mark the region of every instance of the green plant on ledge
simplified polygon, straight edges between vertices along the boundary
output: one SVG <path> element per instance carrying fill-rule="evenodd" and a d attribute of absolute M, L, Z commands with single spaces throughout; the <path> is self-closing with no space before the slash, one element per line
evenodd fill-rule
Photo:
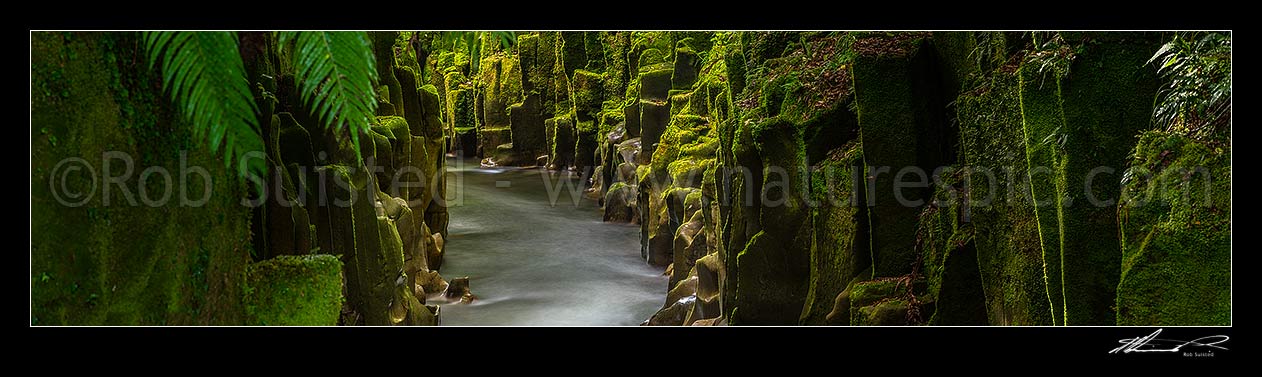
<path fill-rule="evenodd" d="M 1231 38 L 1229 34 L 1214 32 L 1189 32 L 1175 34 L 1172 40 L 1161 47 L 1147 63 L 1158 63 L 1158 71 L 1168 83 L 1159 94 L 1153 117 L 1155 124 L 1170 132 L 1182 134 L 1196 139 L 1205 140 L 1221 134 L 1229 127 L 1231 119 Z"/>

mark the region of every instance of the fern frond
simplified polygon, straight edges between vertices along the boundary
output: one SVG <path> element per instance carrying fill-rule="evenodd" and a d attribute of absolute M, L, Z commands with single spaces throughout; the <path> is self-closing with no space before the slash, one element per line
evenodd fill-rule
<path fill-rule="evenodd" d="M 144 32 L 142 38 L 146 48 L 151 68 L 160 65 L 165 89 L 186 119 L 192 124 L 195 137 L 207 140 L 212 152 L 218 152 L 221 144 L 225 146 L 225 165 L 230 167 L 234 161 L 246 162 L 247 166 L 240 170 L 242 177 L 248 172 L 261 174 L 264 166 L 262 159 L 254 158 L 247 161 L 243 158 L 249 151 L 261 151 L 263 146 L 256 116 L 256 106 L 245 76 L 244 66 L 238 51 L 236 34 L 232 32 L 164 32 Z"/>
<path fill-rule="evenodd" d="M 295 81 L 299 82 L 302 100 L 323 124 L 337 131 L 349 128 L 351 139 L 357 152 L 359 151 L 359 133 L 368 129 L 377 106 L 375 88 L 378 78 L 369 38 L 365 32 L 280 32 L 279 37 L 281 46 L 294 41 Z"/>

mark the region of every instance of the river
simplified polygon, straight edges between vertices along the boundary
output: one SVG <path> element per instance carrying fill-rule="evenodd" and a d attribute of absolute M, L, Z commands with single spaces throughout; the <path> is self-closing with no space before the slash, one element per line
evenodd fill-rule
<path fill-rule="evenodd" d="M 538 168 L 481 168 L 476 160 L 448 158 L 449 235 L 440 272 L 446 280 L 469 275 L 471 291 L 479 298 L 470 304 L 453 303 L 441 305 L 441 326 L 475 326 L 498 325 L 521 326 L 595 326 L 638 325 L 654 313 L 663 303 L 668 279 L 661 268 L 650 266 L 640 258 L 639 225 L 602 222 L 602 212 L 597 202 L 578 195 L 577 203 L 563 186 L 551 186 L 558 189 L 556 205 L 550 204 L 549 183 L 563 184 L 567 180 L 577 187 L 580 178 L 569 172 L 547 172 Z"/>

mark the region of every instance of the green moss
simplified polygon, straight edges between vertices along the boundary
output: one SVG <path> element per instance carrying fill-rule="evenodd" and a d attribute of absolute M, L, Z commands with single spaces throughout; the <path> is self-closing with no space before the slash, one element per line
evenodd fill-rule
<path fill-rule="evenodd" d="M 1122 203 L 1118 209 L 1122 248 L 1121 273 L 1116 301 L 1118 326 L 1186 325 L 1209 326 L 1228 326 L 1232 324 L 1231 227 L 1231 152 L 1229 147 L 1204 144 L 1181 136 L 1155 131 L 1142 134 L 1130 163 L 1132 171 L 1122 189 Z"/>
<path fill-rule="evenodd" d="M 604 47 L 606 43 L 606 34 L 613 34 L 608 32 L 602 32 L 591 31 L 583 33 L 584 52 L 586 56 L 586 67 L 577 67 L 593 71 L 603 71 L 606 65 L 606 52 Z"/>
<path fill-rule="evenodd" d="M 632 79 L 632 72 L 628 56 L 631 43 L 631 32 L 602 32 L 601 36 L 604 43 L 601 50 L 605 56 L 603 60 L 607 67 L 603 67 L 606 74 L 605 89 L 609 100 L 624 101 L 627 87 Z M 589 52 L 589 68 L 594 71 L 599 71 L 601 67 L 596 67 Z M 588 38 L 587 43 L 591 43 L 592 39 Z M 594 51 L 588 47 L 587 51 Z"/>
<path fill-rule="evenodd" d="M 603 92 L 603 83 L 604 75 L 580 69 L 573 72 L 573 80 L 571 80 L 571 93 L 574 110 L 579 122 L 592 122 L 597 120 L 598 115 L 602 110 L 602 104 L 605 100 L 605 96 Z"/>
<path fill-rule="evenodd" d="M 850 289 L 850 306 L 852 310 L 856 310 L 861 307 L 872 305 L 886 298 L 896 297 L 904 295 L 909 288 L 904 280 L 896 279 L 882 279 L 880 280 L 860 281 L 855 283 Z"/>
<path fill-rule="evenodd" d="M 561 52 L 561 61 L 564 66 L 564 72 L 566 77 L 573 77 L 575 70 L 586 68 L 588 61 L 584 32 L 570 31 L 564 31 L 560 33 L 561 38 L 559 42 L 561 43 L 560 54 Z"/>
<path fill-rule="evenodd" d="M 666 53 L 661 50 L 655 48 L 651 48 L 641 52 L 637 60 L 638 64 L 640 68 L 639 72 L 644 72 L 644 68 L 660 64 L 666 62 L 668 57 Z"/>
<path fill-rule="evenodd" d="M 693 49 L 686 47 L 675 49 L 675 57 L 671 81 L 673 89 L 688 89 L 692 87 L 693 83 L 697 81 L 698 74 L 701 69 L 701 59 Z"/>
<path fill-rule="evenodd" d="M 576 135 L 574 124 L 569 118 L 563 117 L 546 119 L 545 126 L 553 136 L 549 150 L 549 164 L 555 169 L 564 169 L 573 165 L 575 153 Z"/>
<path fill-rule="evenodd" d="M 931 91 L 923 86 L 928 63 L 926 54 L 919 53 L 919 48 L 908 51 L 885 52 L 881 51 L 859 55 L 855 60 L 853 71 L 855 96 L 865 164 L 870 167 L 888 167 L 885 171 L 869 170 L 866 174 L 870 181 L 869 204 L 874 203 L 869 213 L 872 232 L 874 276 L 899 276 L 909 272 L 915 258 L 914 249 L 915 218 L 919 212 L 919 206 L 903 205 L 895 196 L 895 177 L 898 172 L 910 167 L 934 169 L 941 162 L 923 156 L 932 155 L 927 151 L 940 145 L 932 136 L 940 126 L 933 115 L 941 112 L 930 103 Z M 912 203 L 925 199 L 926 189 L 903 189 L 903 198 Z M 910 175 L 902 177 L 910 182 L 916 176 Z"/>
<path fill-rule="evenodd" d="M 672 69 L 669 65 L 662 67 L 656 67 L 652 70 L 639 74 L 639 99 L 644 100 L 665 101 L 669 99 L 669 92 L 671 89 L 671 81 Z"/>
<path fill-rule="evenodd" d="M 1135 134 L 1149 126 L 1153 101 L 1158 85 L 1153 67 L 1144 64 L 1160 44 L 1155 35 L 1140 33 L 1086 33 L 1080 36 L 1088 41 L 1074 59 L 1066 78 L 1040 77 L 1032 71 L 1038 68 L 1029 63 L 1022 66 L 1022 113 L 1026 121 L 1027 146 L 1031 147 L 1031 169 L 1041 163 L 1034 162 L 1034 157 L 1051 156 L 1053 173 L 1057 180 L 1055 191 L 1059 245 L 1060 275 L 1049 272 L 1049 289 L 1061 288 L 1063 303 L 1064 325 L 1110 325 L 1117 321 L 1114 306 L 1119 275 L 1121 249 L 1117 235 L 1116 203 L 1122 171 Z M 1057 253 L 1048 240 L 1048 232 L 1045 227 L 1042 231 L 1044 255 Z M 1035 195 L 1047 191 L 1046 182 L 1033 182 Z M 1049 224 L 1046 211 L 1038 211 L 1040 228 Z M 1047 85 L 1058 84 L 1059 93 L 1048 93 Z M 1101 168 L 1112 169 L 1112 173 L 1091 174 Z M 1045 258 L 1050 266 L 1057 262 L 1052 258 Z M 1092 185 L 1087 185 L 1088 177 L 1092 178 Z"/>
<path fill-rule="evenodd" d="M 710 128 L 705 119 L 697 116 L 678 116 L 671 118 L 671 123 L 662 133 L 660 141 L 654 150 L 650 165 L 655 176 L 665 180 L 670 176 L 668 166 L 679 158 L 683 148 L 697 143 L 701 134 L 709 133 Z"/>
<path fill-rule="evenodd" d="M 990 205 L 972 202 L 973 189 L 980 185 L 972 185 L 974 176 L 968 170 L 953 166 L 944 170 L 934 192 L 934 205 L 926 206 L 920 215 L 917 226 L 917 246 L 920 251 L 920 264 L 917 278 L 923 278 L 926 283 L 926 291 L 920 300 L 935 302 L 934 313 L 924 313 L 934 325 L 983 325 L 988 323 L 986 301 L 980 274 L 972 213 L 975 204 L 979 207 Z M 1026 288 L 1017 286 L 1008 289 L 1021 289 Z"/>
<path fill-rule="evenodd" d="M 734 34 L 728 36 L 728 42 L 724 50 L 723 59 L 727 73 L 728 85 L 731 94 L 738 94 L 743 92 L 746 84 L 746 75 L 745 58 L 740 47 L 739 40 Z"/>
<path fill-rule="evenodd" d="M 867 239 L 866 208 L 858 205 L 862 195 L 862 179 L 856 175 L 861 173 L 862 147 L 856 142 L 852 142 L 829 153 L 828 158 L 814 165 L 811 172 L 811 199 L 818 205 L 811 210 L 810 219 L 813 232 L 810 250 L 811 255 L 809 288 L 799 321 L 802 325 L 822 325 L 833 307 L 835 298 L 859 272 L 868 268 L 871 262 Z"/>
<path fill-rule="evenodd" d="M 1032 148 L 1027 159 L 1025 133 L 1022 127 L 1021 97 L 1017 75 L 1005 68 L 992 73 L 986 81 L 957 99 L 957 118 L 961 131 L 961 155 L 967 167 L 977 170 L 970 177 L 970 199 L 978 202 L 968 209 L 976 235 L 976 253 L 986 300 L 989 323 L 1009 325 L 1054 325 L 1053 309 L 1048 293 L 1052 292 L 1059 301 L 1060 288 L 1052 289 L 1047 285 L 1046 274 L 1058 272 L 1059 263 L 1043 259 L 1047 256 L 1040 245 L 1040 223 L 1034 211 L 1044 209 L 1034 206 L 1030 181 L 1050 182 L 1050 173 L 1029 174 L 1028 164 L 1043 161 Z M 1043 229 L 1055 231 L 1055 209 L 1049 206 L 1046 219 L 1052 220 Z M 1047 233 L 1044 242 L 1059 239 L 1054 233 Z"/>
<path fill-rule="evenodd" d="M 225 169 L 225 161 L 191 133 L 191 128 L 170 104 L 157 72 L 132 65 L 147 58 L 136 48 L 138 33 L 67 33 L 36 32 L 31 34 L 31 184 L 31 325 L 238 325 L 245 322 L 242 300 L 245 268 L 250 258 L 249 209 L 239 203 L 247 188 L 234 170 Z M 144 186 L 149 197 L 161 204 L 152 208 L 141 201 L 139 173 L 147 167 L 162 167 L 172 172 L 173 182 L 179 182 L 181 165 L 203 167 L 210 178 L 204 186 L 200 174 L 189 174 L 186 193 L 181 193 L 179 184 L 167 187 L 159 175 L 149 176 Z M 118 151 L 132 157 L 134 169 L 122 188 L 112 185 L 106 205 L 102 184 L 105 152 Z M 59 162 L 72 157 L 82 158 L 95 173 L 96 185 L 85 171 L 53 171 Z M 63 205 L 58 199 L 73 201 L 65 193 L 91 194 L 81 206 Z M 191 201 L 207 198 L 202 206 L 181 205 L 181 196 Z M 48 183 L 55 180 L 66 187 L 54 192 Z M 124 165 L 123 161 L 110 158 L 112 170 Z M 159 199 L 169 188 L 171 197 L 163 205 Z"/>
<path fill-rule="evenodd" d="M 692 158 L 683 158 L 670 163 L 667 168 L 673 184 L 680 187 L 689 187 L 700 188 L 702 179 L 704 172 L 714 164 L 714 159 L 704 159 L 700 160 Z"/>
<path fill-rule="evenodd" d="M 446 97 L 447 99 L 446 106 L 449 117 L 445 123 L 452 128 L 461 128 L 476 127 L 477 123 L 475 108 L 474 93 L 472 90 L 460 89 L 449 90 Z"/>
<path fill-rule="evenodd" d="M 258 325 L 305 326 L 336 325 L 343 301 L 342 292 L 342 264 L 334 255 L 309 255 L 305 256 L 282 256 L 250 265 L 247 272 L 246 299 L 248 323 Z"/>
<path fill-rule="evenodd" d="M 561 37 L 559 32 L 538 32 L 519 36 L 517 42 L 519 57 L 522 87 L 524 95 L 536 94 L 540 96 L 541 113 L 546 117 L 562 114 L 569 111 L 568 86 L 568 80 L 564 71 L 564 65 L 559 61 L 560 53 L 557 48 L 561 46 Z"/>
<path fill-rule="evenodd" d="M 896 326 L 907 325 L 907 314 L 910 305 L 906 301 L 898 299 L 885 300 L 872 305 L 857 308 L 853 314 L 851 324 L 857 326 Z"/>
<path fill-rule="evenodd" d="M 399 33 L 392 31 L 375 31 L 369 33 L 372 39 L 374 57 L 377 62 L 376 66 L 378 79 L 382 85 L 389 88 L 385 93 L 389 97 L 382 97 L 381 99 L 390 103 L 396 108 L 395 114 L 385 114 L 387 115 L 403 115 L 403 110 L 401 105 L 403 102 L 402 91 L 402 87 L 399 81 L 394 74 L 394 61 L 392 47 L 396 38 Z"/>

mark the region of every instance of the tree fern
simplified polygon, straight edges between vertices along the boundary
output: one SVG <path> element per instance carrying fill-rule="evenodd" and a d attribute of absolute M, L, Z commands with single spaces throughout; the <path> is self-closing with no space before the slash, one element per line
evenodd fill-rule
<path fill-rule="evenodd" d="M 322 123 L 339 131 L 349 128 L 351 140 L 358 153 L 359 147 L 359 134 L 368 129 L 376 109 L 375 86 L 378 79 L 368 37 L 365 32 L 280 32 L 279 37 L 281 46 L 294 42 L 293 61 L 295 72 L 295 80 L 299 83 L 302 100 L 312 109 L 313 113 Z"/>
<path fill-rule="evenodd" d="M 195 137 L 206 139 L 212 151 L 217 152 L 222 143 L 225 147 L 225 164 L 230 167 L 233 161 L 248 162 L 239 172 L 244 176 L 247 172 L 262 173 L 264 164 L 261 158 L 243 159 L 247 152 L 262 150 L 262 142 L 255 114 L 256 105 L 245 77 L 243 63 L 238 51 L 236 34 L 232 32 L 145 32 L 142 37 L 151 66 L 161 65 L 164 86 L 183 115 L 192 124 Z"/>

